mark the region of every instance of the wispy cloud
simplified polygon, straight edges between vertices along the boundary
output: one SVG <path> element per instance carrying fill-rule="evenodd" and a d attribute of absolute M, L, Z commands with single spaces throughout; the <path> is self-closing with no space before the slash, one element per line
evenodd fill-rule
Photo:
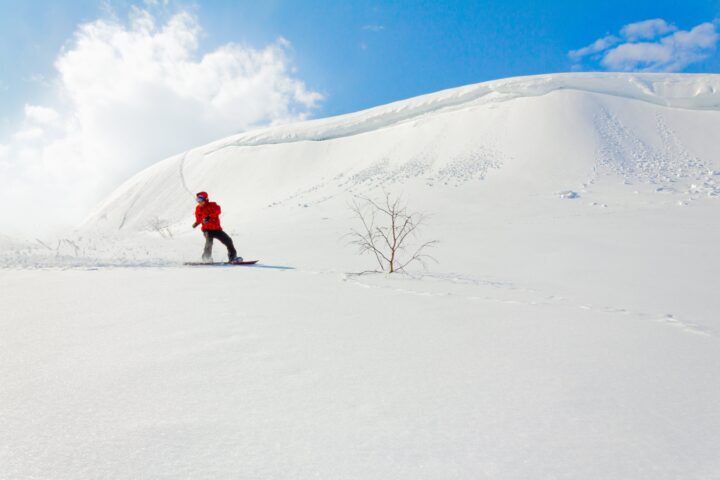
<path fill-rule="evenodd" d="M 620 71 L 635 71 L 674 72 L 681 71 L 693 64 L 706 59 L 715 53 L 720 36 L 715 23 L 707 22 L 696 26 L 689 31 L 681 30 L 662 19 L 652 19 L 627 25 L 622 28 L 618 36 L 608 35 L 583 48 L 569 52 L 569 56 L 575 63 L 575 71 L 585 66 Z"/>
<path fill-rule="evenodd" d="M 385 26 L 377 24 L 367 24 L 362 27 L 362 31 L 363 30 L 374 32 L 379 32 L 385 30 Z"/>
<path fill-rule="evenodd" d="M 574 60 L 578 60 L 589 55 L 592 55 L 606 50 L 614 45 L 619 43 L 623 40 L 613 35 L 609 35 L 597 40 L 588 46 L 575 50 L 569 52 L 569 56 Z"/>
<path fill-rule="evenodd" d="M 290 59 L 291 45 L 283 38 L 261 48 L 230 43 L 204 54 L 200 53 L 201 26 L 192 14 L 182 11 L 161 22 L 144 8 L 133 8 L 129 19 L 103 19 L 80 25 L 71 41 L 55 61 L 56 74 L 51 79 L 50 99 L 43 105 L 26 105 L 22 123 L 1 143 L 3 188 L 0 192 L 0 202 L 28 205 L 20 218 L 5 219 L 12 223 L 38 223 L 39 218 L 72 221 L 80 219 L 97 200 L 125 178 L 147 165 L 188 148 L 255 126 L 305 118 L 322 99 L 321 95 L 311 90 L 297 77 Z"/>
<path fill-rule="evenodd" d="M 677 27 L 668 23 L 662 19 L 651 19 L 626 25 L 621 30 L 622 36 L 630 41 L 645 40 L 651 40 L 672 32 L 677 31 Z"/>

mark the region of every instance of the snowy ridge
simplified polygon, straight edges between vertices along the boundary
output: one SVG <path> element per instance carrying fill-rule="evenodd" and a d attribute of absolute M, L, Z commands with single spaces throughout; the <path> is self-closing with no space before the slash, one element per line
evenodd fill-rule
<path fill-rule="evenodd" d="M 212 144 L 205 153 L 209 154 L 226 147 L 252 146 L 301 141 L 321 141 L 364 133 L 433 112 L 480 103 L 512 100 L 521 97 L 546 95 L 551 92 L 564 89 L 603 94 L 638 100 L 669 107 L 708 110 L 720 110 L 720 75 L 691 75 L 578 73 L 574 74 L 558 74 L 522 77 L 491 81 L 437 92 L 346 115 L 263 129 L 240 134 Z"/>

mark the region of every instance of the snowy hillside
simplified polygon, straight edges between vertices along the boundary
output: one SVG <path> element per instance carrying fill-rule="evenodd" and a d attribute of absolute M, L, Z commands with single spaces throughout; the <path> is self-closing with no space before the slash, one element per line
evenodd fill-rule
<path fill-rule="evenodd" d="M 720 479 L 720 414 L 720 296 L 717 291 L 720 268 L 720 75 L 563 74 L 501 80 L 444 91 L 352 114 L 244 133 L 165 159 L 128 180 L 104 201 L 77 232 L 23 249 L 12 244 L 0 260 L 0 402 L 0 478 L 387 479 Z M 421 238 L 439 240 L 429 271 L 413 268 L 408 275 L 356 274 L 375 267 L 372 259 L 358 256 L 343 237 L 356 222 L 347 206 L 355 194 L 376 198 L 385 191 L 403 195 L 412 209 L 430 214 Z M 242 256 L 261 259 L 258 267 L 183 267 L 181 262 L 199 258 L 204 240 L 193 224 L 194 193 L 204 189 L 223 207 L 222 221 Z"/>
<path fill-rule="evenodd" d="M 668 274 L 684 267 L 689 245 L 703 262 L 716 262 L 711 239 L 716 239 L 715 218 L 720 201 L 720 157 L 714 136 L 720 129 L 720 75 L 625 74 L 587 73 L 535 76 L 496 81 L 444 91 L 348 115 L 244 133 L 168 158 L 130 179 L 106 200 L 87 222 L 83 231 L 155 237 L 155 253 L 175 262 L 199 256 L 198 233 L 190 229 L 195 191 L 206 190 L 223 208 L 223 225 L 236 237 L 241 255 L 319 270 L 360 271 L 374 266 L 370 259 L 359 258 L 342 237 L 355 222 L 346 206 L 354 195 L 377 197 L 384 191 L 404 195 L 412 208 L 432 215 L 425 238 L 438 239 L 436 273 L 480 274 L 550 283 L 595 302 L 618 296 L 632 304 L 644 297 L 641 310 L 674 310 L 668 299 L 710 293 L 710 281 L 678 293 L 672 275 L 657 275 L 660 260 Z M 161 239 L 153 225 L 165 225 L 173 240 Z"/>
<path fill-rule="evenodd" d="M 89 228 L 144 230 L 149 217 L 160 217 L 172 223 L 186 221 L 196 190 L 207 189 L 224 205 L 227 219 L 245 220 L 264 215 L 268 207 L 315 206 L 352 193 L 368 193 L 380 185 L 388 189 L 416 180 L 428 187 L 472 183 L 467 195 L 474 197 L 493 190 L 492 198 L 519 198 L 530 194 L 551 195 L 562 189 L 597 190 L 593 185 L 610 175 L 683 194 L 690 198 L 718 194 L 713 171 L 718 162 L 709 133 L 717 130 L 720 105 L 720 75 L 607 74 L 563 74 L 501 80 L 444 91 L 348 115 L 244 133 L 174 156 L 136 175 L 116 191 L 89 220 Z M 443 189 L 424 188 L 423 197 L 446 197 Z M 483 185 L 476 181 L 488 177 Z"/>

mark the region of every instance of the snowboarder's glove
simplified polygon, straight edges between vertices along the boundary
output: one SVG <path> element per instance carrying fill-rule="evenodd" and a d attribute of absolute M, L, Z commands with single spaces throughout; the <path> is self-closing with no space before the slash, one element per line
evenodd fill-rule
<path fill-rule="evenodd" d="M 206 216 L 203 220 L 203 224 L 207 224 L 210 220 L 210 216 Z"/>
<path fill-rule="evenodd" d="M 196 222 L 194 224 L 193 222 L 192 228 L 195 228 L 200 224 Z"/>

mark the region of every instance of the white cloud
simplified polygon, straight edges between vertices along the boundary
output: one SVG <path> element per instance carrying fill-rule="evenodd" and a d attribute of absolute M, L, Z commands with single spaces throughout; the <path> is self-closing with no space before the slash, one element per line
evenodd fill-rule
<path fill-rule="evenodd" d="M 719 38 L 717 31 L 712 23 L 705 23 L 695 27 L 690 31 L 678 31 L 661 39 L 655 43 L 629 43 L 621 45 L 607 52 L 602 61 L 602 65 L 609 69 L 627 71 L 660 71 L 673 72 L 680 71 L 692 64 L 703 60 L 713 53 Z"/>
<path fill-rule="evenodd" d="M 677 30 L 676 26 L 667 23 L 664 19 L 652 19 L 626 25 L 621 30 L 622 36 L 630 41 L 645 40 L 651 40 Z"/>
<path fill-rule="evenodd" d="M 672 50 L 663 45 L 652 43 L 631 43 L 624 44 L 608 52 L 602 60 L 602 65 L 612 70 L 626 71 L 639 70 L 646 70 L 655 65 L 668 65 L 672 60 Z"/>
<path fill-rule="evenodd" d="M 25 105 L 25 116 L 28 121 L 42 125 L 54 123 L 60 117 L 59 113 L 54 109 L 46 107 L 34 105 Z"/>
<path fill-rule="evenodd" d="M 587 47 L 569 52 L 569 57 L 576 62 L 574 69 L 578 70 L 582 61 L 598 62 L 599 66 L 608 70 L 671 72 L 681 71 L 690 65 L 704 60 L 714 53 L 720 37 L 714 24 L 709 22 L 698 25 L 689 31 L 680 30 L 661 19 L 654 19 L 627 25 L 621 30 L 622 40 L 612 36 L 604 37 Z M 613 42 L 606 41 L 610 38 L 618 40 Z"/>
<path fill-rule="evenodd" d="M 622 41 L 621 39 L 613 35 L 609 35 L 595 41 L 591 44 L 580 49 L 569 52 L 569 56 L 573 59 L 580 59 L 586 56 L 598 53 Z"/>
<path fill-rule="evenodd" d="M 44 133 L 44 129 L 37 127 L 31 127 L 21 130 L 13 134 L 13 139 L 20 142 L 28 142 L 32 141 L 37 140 L 43 137 Z"/>
<path fill-rule="evenodd" d="M 72 40 L 55 61 L 57 74 L 52 83 L 56 89 L 53 107 L 26 104 L 24 120 L 3 150 L 10 163 L 8 187 L 0 191 L 0 201 L 30 202 L 35 211 L 23 215 L 29 224 L 41 217 L 77 222 L 104 195 L 121 181 L 145 166 L 180 151 L 256 126 L 305 118 L 322 99 L 321 95 L 309 89 L 295 74 L 289 57 L 291 45 L 282 38 L 262 49 L 231 43 L 204 54 L 200 53 L 201 28 L 194 16 L 186 12 L 178 13 L 162 24 L 146 10 L 133 8 L 128 21 L 102 19 L 78 26 Z"/>

